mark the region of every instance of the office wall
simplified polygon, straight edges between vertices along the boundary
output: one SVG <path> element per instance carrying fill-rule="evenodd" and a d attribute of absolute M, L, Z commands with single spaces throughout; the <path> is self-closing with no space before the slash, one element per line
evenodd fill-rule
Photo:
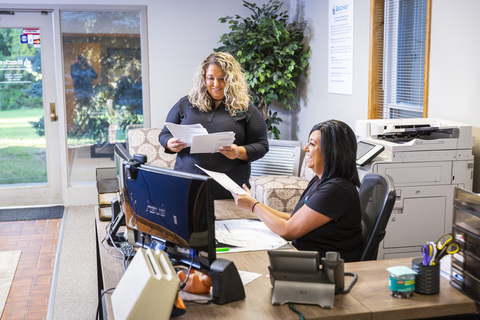
<path fill-rule="evenodd" d="M 191 87 L 193 75 L 197 67 L 206 55 L 212 52 L 219 44 L 220 35 L 229 31 L 228 24 L 222 24 L 217 20 L 221 17 L 238 14 L 246 17 L 250 11 L 245 8 L 241 0 L 139 0 L 135 1 L 127 0 L 64 0 L 60 1 L 44 0 L 35 2 L 34 7 L 41 5 L 47 8 L 60 5 L 79 6 L 83 8 L 96 10 L 98 6 L 147 5 L 147 20 L 150 76 L 149 82 L 150 87 L 151 117 L 151 127 L 162 127 L 168 111 L 182 96 L 186 95 Z M 35 1 L 28 0 L 0 0 L 0 7 L 13 6 L 27 6 Z M 258 4 L 266 3 L 266 0 L 254 0 Z M 284 8 L 288 11 L 288 0 Z"/>
<path fill-rule="evenodd" d="M 228 26 L 217 21 L 219 17 L 235 14 L 248 15 L 240 0 L 137 0 L 134 5 L 147 5 L 150 75 L 151 127 L 161 126 L 170 107 L 190 89 L 192 76 L 201 59 L 217 47 L 220 35 L 228 31 Z M 291 8 L 291 18 L 298 13 L 309 23 L 308 35 L 310 39 L 311 55 L 309 77 L 299 88 L 302 97 L 299 111 L 286 112 L 278 108 L 284 121 L 281 127 L 282 139 L 297 139 L 306 142 L 309 131 L 314 124 L 327 119 L 336 118 L 344 121 L 354 127 L 356 119 L 366 119 L 368 104 L 368 73 L 370 0 L 354 0 L 353 95 L 328 94 L 328 0 L 291 0 L 284 3 Z M 480 132 L 480 38 L 478 31 L 480 27 L 480 0 L 433 0 L 432 11 L 432 34 L 430 64 L 429 117 L 442 118 L 470 123 L 476 127 L 475 133 Z M 80 0 L 60 1 L 44 0 L 45 7 L 51 4 L 90 5 L 132 5 L 131 0 L 110 0 L 84 1 Z M 29 4 L 31 0 L 0 0 L 5 4 L 16 5 Z M 480 165 L 475 165 L 475 186 L 480 185 Z M 267 0 L 254 0 L 260 4 Z M 480 164 L 480 154 L 475 162 Z M 476 143 L 480 143 L 478 134 Z M 478 146 L 475 153 L 480 153 Z"/>
<path fill-rule="evenodd" d="M 369 0 L 354 0 L 353 35 L 353 91 L 352 95 L 333 94 L 328 92 L 328 0 L 317 1 L 297 0 L 290 0 L 292 10 L 304 7 L 305 19 L 310 25 L 310 35 L 311 56 L 309 76 L 302 88 L 302 93 L 301 108 L 294 116 L 298 119 L 292 127 L 292 137 L 307 142 L 309 132 L 313 125 L 319 122 L 331 119 L 338 119 L 344 121 L 354 129 L 356 120 L 366 118 L 368 107 L 368 67 L 369 45 L 369 18 L 370 4 Z"/>
<path fill-rule="evenodd" d="M 480 33 L 480 0 L 459 0 L 455 1 L 439 0 L 433 0 L 432 11 L 432 22 L 430 66 L 429 117 L 447 119 L 468 123 L 474 126 L 475 143 L 474 152 L 475 159 L 474 176 L 474 192 L 480 193 Z"/>
<path fill-rule="evenodd" d="M 433 0 L 432 7 L 429 101 L 428 116 L 432 118 L 448 119 L 468 123 L 474 126 L 474 135 L 476 136 L 474 182 L 474 192 L 480 192 L 480 33 L 480 0 Z M 354 0 L 354 32 L 353 95 L 328 94 L 328 50 L 328 1 L 290 0 L 292 11 L 299 3 L 304 5 L 306 18 L 311 24 L 311 51 L 310 76 L 304 87 L 306 98 L 302 100 L 300 111 L 295 115 L 297 119 L 296 124 L 292 123 L 292 136 L 305 142 L 310 129 L 315 123 L 332 118 L 340 119 L 354 127 L 356 119 L 366 119 L 368 104 L 368 75 L 370 0 Z"/>

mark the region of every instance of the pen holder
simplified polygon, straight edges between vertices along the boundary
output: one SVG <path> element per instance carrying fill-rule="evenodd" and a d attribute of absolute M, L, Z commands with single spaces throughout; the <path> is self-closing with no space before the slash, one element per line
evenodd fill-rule
<path fill-rule="evenodd" d="M 438 293 L 440 288 L 440 262 L 435 265 L 423 265 L 423 258 L 416 258 L 412 260 L 412 269 L 417 272 L 415 280 L 415 292 L 421 294 L 425 294 L 429 295 Z"/>

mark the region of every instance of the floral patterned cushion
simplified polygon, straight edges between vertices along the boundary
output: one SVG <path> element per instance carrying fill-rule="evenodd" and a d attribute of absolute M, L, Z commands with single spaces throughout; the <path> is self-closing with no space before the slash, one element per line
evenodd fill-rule
<path fill-rule="evenodd" d="M 291 175 L 292 176 L 283 176 L 267 175 L 251 178 L 250 180 L 252 195 L 259 201 L 277 210 L 285 212 L 292 212 L 300 198 L 301 195 L 314 175 L 313 171 L 305 165 L 305 159 L 302 164 L 301 173 L 300 177 Z"/>
<path fill-rule="evenodd" d="M 147 156 L 147 164 L 149 165 L 173 169 L 176 161 L 176 154 L 168 154 L 164 152 L 164 148 L 160 144 L 158 138 L 162 129 L 150 128 L 148 129 L 133 129 L 128 131 L 128 150 L 131 155 L 138 154 L 142 154 Z"/>

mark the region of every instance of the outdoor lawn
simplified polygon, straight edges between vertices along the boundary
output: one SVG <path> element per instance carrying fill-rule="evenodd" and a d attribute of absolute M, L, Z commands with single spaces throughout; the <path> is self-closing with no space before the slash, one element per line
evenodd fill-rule
<path fill-rule="evenodd" d="M 46 157 L 45 148 L 46 144 L 44 136 L 39 136 L 29 121 L 37 121 L 43 116 L 43 109 L 22 109 L 20 110 L 14 110 L 0 111 L 0 167 L 2 168 L 0 178 L 0 184 L 37 183 L 47 183 Z"/>

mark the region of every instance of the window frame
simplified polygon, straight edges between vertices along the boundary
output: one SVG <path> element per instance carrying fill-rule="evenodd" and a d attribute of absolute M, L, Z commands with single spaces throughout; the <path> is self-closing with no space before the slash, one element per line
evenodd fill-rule
<path fill-rule="evenodd" d="M 370 0 L 370 42 L 369 65 L 369 74 L 368 115 L 368 119 L 379 119 L 383 118 L 383 106 L 379 96 L 383 94 L 381 74 L 383 73 L 383 56 L 384 38 L 383 34 L 384 30 L 384 14 L 385 0 Z M 427 0 L 427 12 L 425 33 L 425 51 L 424 72 L 423 83 L 424 87 L 423 94 L 423 116 L 425 119 L 428 115 L 428 94 L 429 72 L 430 41 L 431 35 L 431 12 L 432 0 Z"/>

